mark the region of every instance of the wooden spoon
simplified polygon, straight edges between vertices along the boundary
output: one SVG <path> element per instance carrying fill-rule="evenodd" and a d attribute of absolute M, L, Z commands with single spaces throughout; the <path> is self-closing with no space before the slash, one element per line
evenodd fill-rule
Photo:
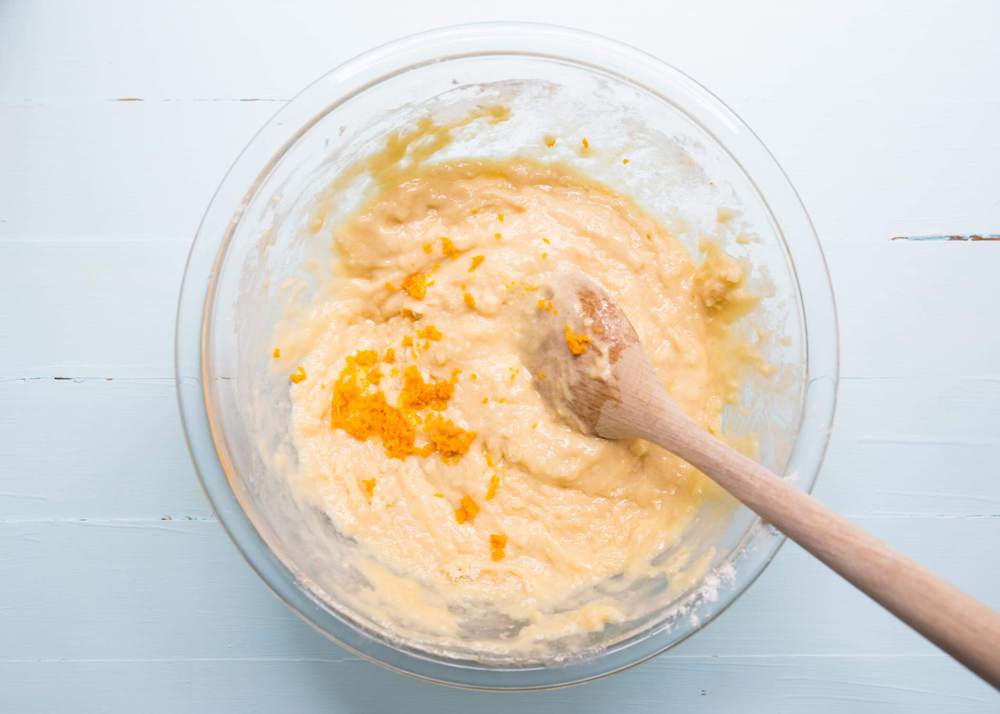
<path fill-rule="evenodd" d="M 539 312 L 538 328 L 525 349 L 526 362 L 537 378 L 538 387 L 554 409 L 583 432 L 609 439 L 641 438 L 661 446 L 691 463 L 764 519 L 994 687 L 1000 689 L 1000 615 L 837 514 L 764 467 L 715 438 L 682 412 L 658 379 L 628 318 L 603 288 L 581 273 L 561 272 L 551 284 L 552 304 Z"/>

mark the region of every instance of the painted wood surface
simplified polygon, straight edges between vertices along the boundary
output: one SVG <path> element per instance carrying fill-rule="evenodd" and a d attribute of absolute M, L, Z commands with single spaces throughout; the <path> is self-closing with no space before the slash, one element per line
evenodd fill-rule
<path fill-rule="evenodd" d="M 183 262 L 201 214 L 227 166 L 258 127 L 305 83 L 349 56 L 393 37 L 450 22 L 491 19 L 539 20 L 574 25 L 618 37 L 671 61 L 707 85 L 744 116 L 784 165 L 812 214 L 830 262 L 840 311 L 844 381 L 832 446 L 816 491 L 820 498 L 995 607 L 1000 607 L 1000 328 L 1000 243 L 889 241 L 893 235 L 1000 232 L 1000 53 L 995 38 L 1000 6 L 994 2 L 664 3 L 621 0 L 613 5 L 509 0 L 501 9 L 443 0 L 414 4 L 379 2 L 76 3 L 66 0 L 0 4 L 0 503 L 0 712 L 106 711 L 319 712 L 522 710 L 526 712 L 815 711 L 997 712 L 1000 698 L 793 546 L 786 546 L 756 585 L 715 623 L 677 649 L 628 673 L 570 690 L 526 695 L 468 694 L 409 681 L 351 657 L 311 631 L 269 594 L 228 542 L 198 487 L 183 445 L 172 382 L 172 321 Z"/>

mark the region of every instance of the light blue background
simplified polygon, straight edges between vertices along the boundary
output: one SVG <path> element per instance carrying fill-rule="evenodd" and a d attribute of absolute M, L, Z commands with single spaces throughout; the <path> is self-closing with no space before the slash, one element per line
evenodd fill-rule
<path fill-rule="evenodd" d="M 200 216 L 227 166 L 255 130 L 302 85 L 353 54 L 400 35 L 451 22 L 487 19 L 539 20 L 576 25 L 629 41 L 687 70 L 740 112 L 785 166 L 812 213 L 830 261 L 842 320 L 844 378 L 835 432 L 817 496 L 995 607 L 1000 606 L 1000 317 L 1000 243 L 893 242 L 890 236 L 1000 231 L 1000 51 L 996 42 L 1000 5 L 985 0 L 944 6 L 929 2 L 770 3 L 510 0 L 501 6 L 444 0 L 409 3 L 133 2 L 12 1 L 0 4 L 0 712 L 106 711 L 121 712 L 618 712 L 997 712 L 1000 697 L 794 547 L 788 545 L 747 595 L 697 637 L 647 665 L 592 685 L 531 695 L 475 695 L 417 683 L 354 659 L 308 629 L 267 592 L 229 544 L 200 492 L 184 448 L 175 406 L 171 351 L 175 300 L 186 253 Z"/>

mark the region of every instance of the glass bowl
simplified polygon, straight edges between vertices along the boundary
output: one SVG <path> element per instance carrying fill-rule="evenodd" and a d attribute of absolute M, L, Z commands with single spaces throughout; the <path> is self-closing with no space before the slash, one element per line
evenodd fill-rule
<path fill-rule="evenodd" d="M 598 36 L 552 26 L 517 24 L 480 24 L 436 30 L 379 47 L 331 71 L 294 98 L 252 140 L 225 177 L 208 208 L 189 256 L 180 298 L 176 337 L 177 391 L 188 444 L 202 484 L 227 532 L 255 571 L 288 606 L 341 646 L 397 671 L 440 683 L 483 689 L 524 689 L 560 686 L 596 678 L 636 664 L 684 640 L 718 615 L 755 580 L 784 540 L 746 509 L 725 504 L 704 507 L 684 536 L 684 544 L 703 557 L 705 567 L 696 581 L 649 582 L 621 596 L 630 613 L 625 622 L 509 656 L 489 644 L 489 632 L 476 629 L 462 646 L 445 645 L 426 632 L 403 632 L 366 616 L 355 595 L 366 585 L 351 564 L 357 544 L 337 533 L 329 519 L 299 503 L 284 476 L 296 461 L 287 428 L 290 407 L 287 377 L 267 364 L 275 327 L 287 306 L 287 280 L 329 253 L 329 242 L 307 229 L 310 203 L 345 167 L 381 145 L 390 131 L 407 127 L 420 117 L 448 115 L 486 104 L 504 103 L 512 110 L 508 121 L 459 131 L 449 151 L 456 156 L 525 155 L 568 162 L 629 195 L 654 214 L 671 221 L 679 204 L 689 207 L 682 237 L 694 251 L 701 226 L 718 225 L 723 211 L 734 217 L 725 248 L 752 264 L 751 284 L 763 297 L 754 319 L 772 338 L 761 346 L 778 375 L 747 380 L 740 404 L 726 409 L 726 432 L 754 434 L 760 461 L 810 491 L 824 456 L 835 405 L 838 359 L 835 306 L 824 259 L 808 216 L 786 176 L 760 141 L 720 100 L 678 70 L 632 48 Z M 669 169 L 680 159 L 698 167 L 696 181 Z M 341 214 L 357 203 L 362 188 L 338 197 Z M 575 149 L 583 134 L 595 149 L 585 158 Z M 543 133 L 559 137 L 558 151 L 547 153 Z M 300 279 L 306 298 L 312 288 Z"/>

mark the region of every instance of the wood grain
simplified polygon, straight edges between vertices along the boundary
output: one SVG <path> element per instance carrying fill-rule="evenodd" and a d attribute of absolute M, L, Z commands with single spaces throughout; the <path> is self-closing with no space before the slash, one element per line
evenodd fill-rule
<path fill-rule="evenodd" d="M 188 245 L 216 187 L 238 153 L 281 104 L 226 102 L 111 102 L 0 102 L 0 124 L 7 139 L 4 154 L 5 165 L 13 170 L 0 201 L 0 239 L 86 241 L 178 240 Z"/>

